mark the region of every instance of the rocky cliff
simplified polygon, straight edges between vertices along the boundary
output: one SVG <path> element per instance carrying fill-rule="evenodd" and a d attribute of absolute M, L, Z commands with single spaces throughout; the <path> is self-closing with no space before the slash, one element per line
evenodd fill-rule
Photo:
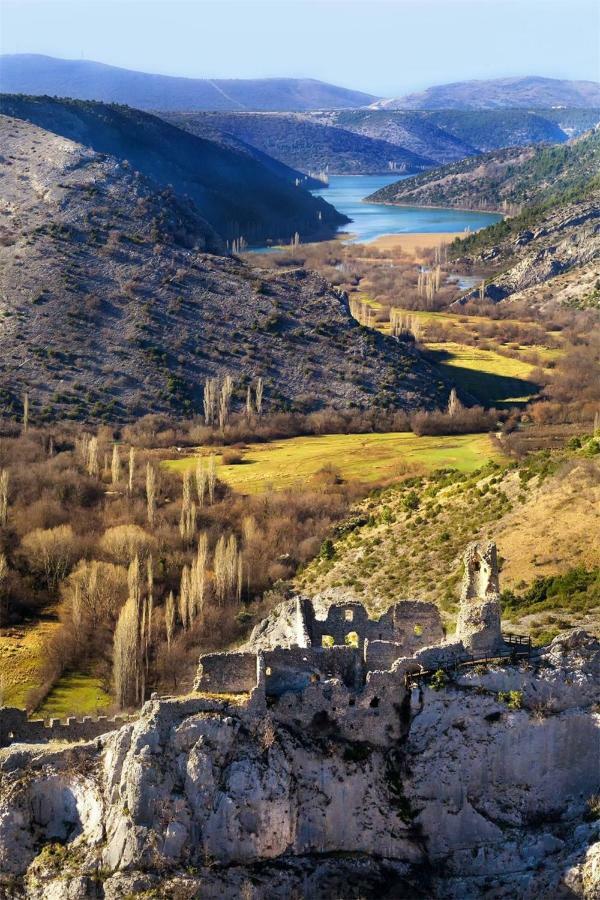
<path fill-rule="evenodd" d="M 0 751 L 0 867 L 5 897 L 68 898 L 143 896 L 165 897 L 450 898 L 598 898 L 600 889 L 598 798 L 600 775 L 600 644 L 580 630 L 559 636 L 532 665 L 479 667 L 449 680 L 407 688 L 401 668 L 374 674 L 358 695 L 335 679 L 312 685 L 301 694 L 287 694 L 265 707 L 259 696 L 239 704 L 200 696 L 147 702 L 137 722 L 87 744 L 15 745 Z"/>

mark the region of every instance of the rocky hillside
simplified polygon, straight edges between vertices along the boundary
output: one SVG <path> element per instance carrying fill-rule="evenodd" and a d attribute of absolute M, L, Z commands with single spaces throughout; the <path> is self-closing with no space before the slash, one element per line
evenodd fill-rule
<path fill-rule="evenodd" d="M 199 695 L 146 702 L 138 719 L 90 742 L 18 743 L 0 750 L 0 888 L 16 900 L 146 897 L 271 900 L 300 896 L 318 900 L 380 900 L 384 898 L 471 900 L 544 898 L 592 900 L 598 896 L 600 863 L 598 790 L 600 645 L 581 630 L 558 637 L 531 666 L 484 666 L 407 691 L 403 669 L 375 673 L 365 689 L 357 692 L 335 677 L 272 700 L 267 710 L 258 696 L 221 699 Z"/>
<path fill-rule="evenodd" d="M 379 202 L 431 206 L 453 206 L 478 209 L 519 209 L 525 205 L 550 206 L 580 192 L 600 171 L 600 128 L 567 143 L 548 147 L 512 148 L 490 153 L 480 158 L 469 159 L 386 186 L 369 198 L 371 202 Z"/>
<path fill-rule="evenodd" d="M 279 78 L 265 79 L 209 79 L 174 77 L 134 71 L 87 60 L 69 60 L 34 54 L 0 55 L 0 84 L 5 92 L 39 95 L 50 95 L 123 104 L 143 109 L 180 110 L 305 110 L 364 106 L 375 100 L 373 95 L 336 86 L 312 79 Z"/>
<path fill-rule="evenodd" d="M 324 201 L 275 174 L 246 152 L 240 152 L 220 143 L 196 137 L 155 117 L 134 109 L 89 102 L 3 95 L 0 99 L 0 112 L 33 123 L 48 131 L 74 141 L 94 151 L 125 161 L 134 169 L 163 187 L 170 187 L 178 194 L 190 197 L 200 213 L 224 239 L 236 238 L 241 234 L 250 242 L 281 238 L 287 242 L 297 230 L 302 236 L 318 236 L 333 230 L 347 219 Z"/>
<path fill-rule="evenodd" d="M 16 118 L 0 117 L 1 146 L 0 323 L 0 395 L 5 412 L 19 412 L 23 391 L 29 390 L 35 418 L 66 417 L 121 420 L 148 412 L 201 410 L 202 385 L 207 377 L 231 373 L 241 402 L 247 381 L 263 376 L 268 407 L 317 408 L 325 403 L 345 407 L 372 403 L 413 408 L 440 400 L 438 377 L 411 346 L 360 331 L 345 302 L 320 276 L 300 270 L 279 274 L 260 272 L 234 258 L 218 255 L 224 244 L 193 203 L 136 171 L 131 164 Z"/>
<path fill-rule="evenodd" d="M 427 111 L 355 109 L 296 114 L 231 112 L 161 114 L 165 119 L 202 137 L 213 137 L 215 133 L 222 133 L 252 146 L 303 172 L 328 170 L 330 174 L 387 174 L 393 166 L 403 172 L 420 172 L 436 164 L 445 164 L 500 148 L 543 143 L 561 143 L 595 126 L 600 120 L 600 110 L 493 110 L 479 111 L 457 110 Z"/>
<path fill-rule="evenodd" d="M 459 82 L 434 86 L 424 91 L 397 98 L 377 101 L 373 104 L 375 108 L 396 109 L 483 109 L 508 108 L 583 107 L 600 107 L 600 83 L 589 81 L 576 81 L 530 76 Z"/>
<path fill-rule="evenodd" d="M 165 116 L 172 123 L 200 136 L 206 134 L 208 129 L 215 128 L 274 156 L 287 165 L 306 172 L 328 170 L 330 174 L 376 174 L 389 171 L 391 165 L 399 171 L 410 173 L 418 172 L 432 165 L 432 161 L 394 142 L 359 134 L 341 127 L 333 127 L 300 115 L 264 113 L 178 113 Z"/>
<path fill-rule="evenodd" d="M 600 187 L 584 190 L 582 198 L 548 208 L 527 208 L 522 214 L 488 235 L 480 233 L 472 240 L 456 241 L 452 251 L 456 254 L 469 253 L 478 264 L 491 265 L 496 272 L 486 280 L 485 297 L 493 302 L 524 299 L 534 306 L 551 305 L 563 302 L 579 306 L 598 305 L 598 300 L 589 304 L 585 298 L 597 297 L 600 255 Z M 569 288 L 563 283 L 559 291 L 554 292 L 554 284 L 559 277 L 568 280 Z M 476 291 L 456 301 L 459 306 L 469 299 L 478 299 Z M 548 291 L 537 291 L 538 286 L 547 284 L 552 288 Z M 579 290 L 572 292 L 573 282 L 578 285 Z"/>

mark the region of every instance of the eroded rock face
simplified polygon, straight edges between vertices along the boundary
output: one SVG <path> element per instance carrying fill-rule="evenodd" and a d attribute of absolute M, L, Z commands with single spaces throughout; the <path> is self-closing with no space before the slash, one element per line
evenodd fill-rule
<path fill-rule="evenodd" d="M 54 748 L 21 744 L 0 751 L 0 870 L 11 875 L 11 895 L 40 898 L 118 897 L 153 890 L 166 897 L 331 898 L 418 897 L 531 899 L 553 897 L 597 898 L 600 887 L 599 827 L 587 802 L 600 788 L 600 643 L 579 631 L 558 636 L 536 666 L 472 669 L 437 691 L 423 684 L 409 692 L 398 673 L 376 672 L 362 693 L 355 694 L 336 679 L 313 685 L 305 695 L 284 695 L 265 712 L 251 706 L 202 706 L 201 699 L 150 701 L 137 721 L 92 743 Z"/>

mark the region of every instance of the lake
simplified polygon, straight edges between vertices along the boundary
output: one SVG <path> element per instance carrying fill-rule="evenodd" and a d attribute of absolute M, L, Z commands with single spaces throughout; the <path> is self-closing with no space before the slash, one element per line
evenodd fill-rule
<path fill-rule="evenodd" d="M 339 229 L 352 235 L 352 240 L 367 242 L 385 234 L 404 233 L 431 233 L 464 231 L 467 227 L 475 231 L 499 221 L 502 217 L 496 214 L 463 211 L 451 209 L 434 209 L 363 203 L 363 198 L 391 183 L 401 180 L 398 175 L 385 175 L 343 176 L 330 176 L 329 188 L 312 192 L 321 197 L 352 219 L 352 223 Z"/>

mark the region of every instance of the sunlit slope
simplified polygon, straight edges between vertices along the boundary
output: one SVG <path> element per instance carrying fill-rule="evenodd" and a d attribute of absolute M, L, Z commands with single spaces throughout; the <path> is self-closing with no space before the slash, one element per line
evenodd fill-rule
<path fill-rule="evenodd" d="M 343 479 L 368 483 L 389 481 L 408 473 L 424 473 L 440 468 L 452 467 L 464 472 L 472 471 L 491 459 L 497 459 L 501 457 L 488 435 L 479 434 L 433 437 L 419 437 L 411 433 L 387 433 L 383 434 L 340 434 L 292 438 L 265 444 L 250 445 L 243 455 L 243 463 L 236 465 L 222 465 L 221 457 L 217 455 L 217 476 L 241 492 L 257 493 L 272 487 L 277 490 L 304 483 L 325 467 L 333 467 Z M 166 466 L 180 471 L 197 466 L 197 456 L 168 461 Z"/>

